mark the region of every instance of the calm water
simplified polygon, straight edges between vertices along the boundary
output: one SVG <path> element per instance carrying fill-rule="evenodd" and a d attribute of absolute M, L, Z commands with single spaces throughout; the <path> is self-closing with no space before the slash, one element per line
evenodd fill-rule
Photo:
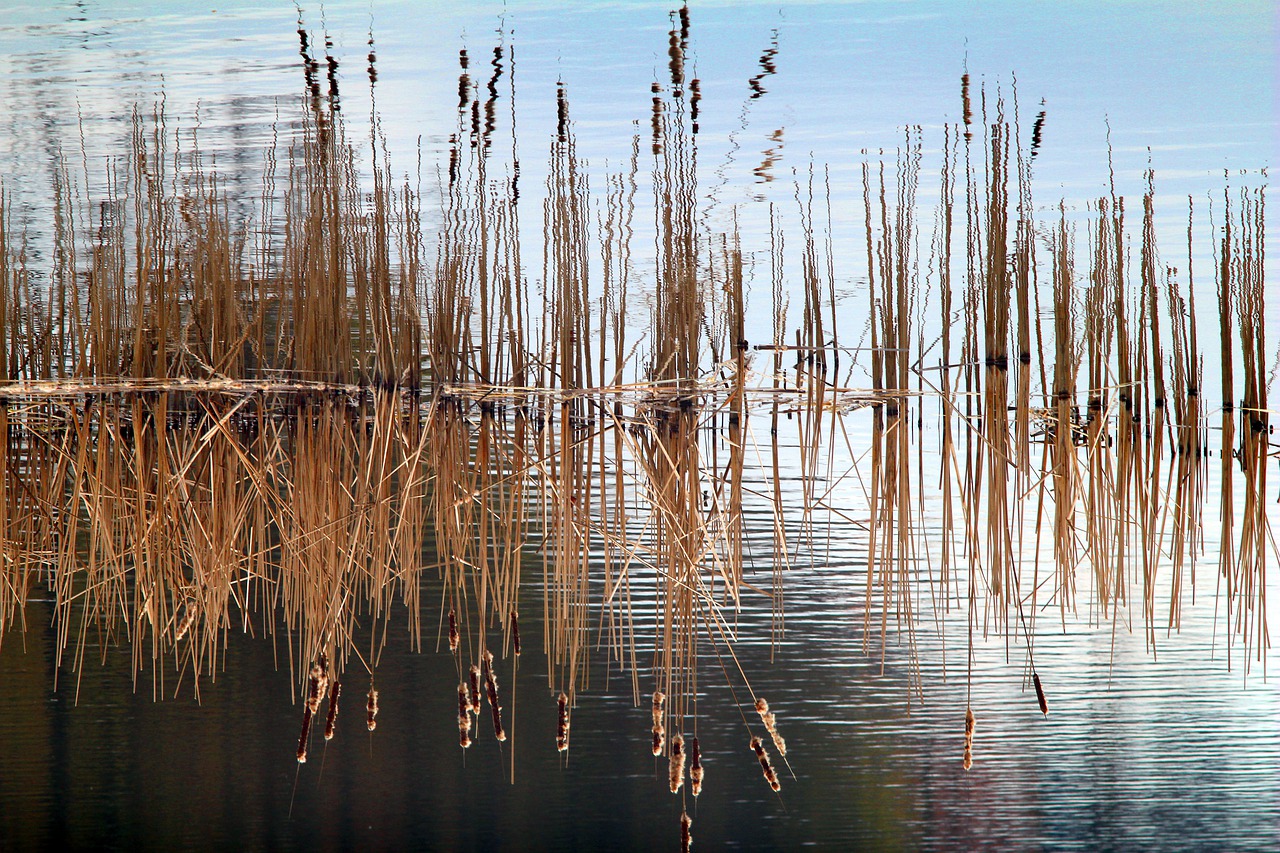
<path fill-rule="evenodd" d="M 787 580 L 787 636 L 771 650 L 767 606 L 748 600 L 735 649 L 757 693 L 769 698 L 791 750 L 780 798 L 763 784 L 732 696 L 710 654 L 703 661 L 699 724 L 708 782 L 693 814 L 697 849 L 1266 849 L 1280 846 L 1280 693 L 1257 664 L 1246 679 L 1237 646 L 1229 664 L 1209 552 L 1181 634 L 1161 635 L 1156 657 L 1124 623 L 1093 626 L 1087 606 L 1061 626 L 1054 607 L 1036 615 L 1036 657 L 1051 709 L 1044 719 L 1024 681 L 1021 651 L 998 636 L 979 641 L 974 667 L 975 767 L 962 770 L 965 610 L 922 601 L 918 646 L 925 696 L 910 695 L 906 639 L 891 631 L 886 661 L 862 651 L 865 533 L 836 519 L 819 547 L 798 550 Z M 551 746 L 556 716 L 536 642 L 528 642 L 515 674 L 502 662 L 514 738 L 501 748 L 485 735 L 465 754 L 456 747 L 454 661 L 444 652 L 410 653 L 406 633 L 394 630 L 377 675 L 382 711 L 372 738 L 360 723 L 360 684 L 349 683 L 337 738 L 299 771 L 293 756 L 299 714 L 285 640 L 233 635 L 216 678 L 194 687 L 169 669 L 163 701 L 153 701 L 149 669 L 134 688 L 128 649 L 90 649 L 84 670 L 54 672 L 50 606 L 37 600 L 27 611 L 27 633 L 6 635 L 0 658 L 0 848 L 239 849 L 675 849 L 680 810 L 648 748 L 649 708 L 632 706 L 629 677 L 607 669 L 601 652 L 573 719 L 573 747 L 565 764 Z M 1162 246 L 1185 245 L 1187 195 L 1207 210 L 1224 181 L 1256 186 L 1275 153 L 1275 15 L 1268 4 L 1081 4 L 1068 10 L 977 3 L 959 18 L 952 3 L 695 4 L 693 50 L 706 97 L 698 156 L 709 221 L 722 224 L 737 205 L 746 237 L 761 234 L 769 202 L 795 210 L 795 176 L 829 163 L 836 251 L 857 260 L 862 149 L 895 151 L 905 124 L 923 124 L 925 150 L 936 155 L 942 123 L 958 120 L 960 71 L 1005 90 L 1016 72 L 1024 135 L 1044 98 L 1046 141 L 1036 163 L 1037 202 L 1076 206 L 1108 191 L 1107 123 L 1118 193 L 1139 195 L 1148 162 L 1157 170 Z M 301 85 L 293 8 L 263 13 L 246 4 L 88 3 L 0 7 L 0 173 L 37 260 L 51 251 L 41 224 L 59 151 L 77 164 L 83 132 L 88 172 L 128 141 L 130 109 L 164 94 L 171 125 L 198 130 L 201 147 L 250 198 L 259 186 L 262 148 Z M 646 132 L 649 84 L 666 64 L 667 9 L 653 4 L 408 4 L 327 3 L 322 14 L 342 64 L 350 138 L 367 139 L 368 93 L 361 68 L 371 27 L 379 56 L 377 103 L 395 170 L 431 191 L 456 116 L 456 49 L 465 45 L 481 64 L 499 38 L 515 48 L 522 181 L 537 188 L 554 128 L 554 81 L 568 85 L 581 154 L 599 174 L 624 168 L 633 132 Z M 767 579 L 771 515 L 752 514 L 747 545 L 757 572 Z M 847 480 L 829 498 L 842 513 L 866 517 L 861 492 Z M 778 70 L 751 100 L 747 83 L 776 39 Z M 866 274 L 847 264 L 840 284 L 855 294 Z M 1210 239 L 1195 248 L 1207 259 L 1200 287 L 1211 293 Z M 783 471 L 791 503 L 800 495 L 794 461 Z M 527 638 L 539 635 L 537 606 L 521 619 Z M 937 178 L 924 179 L 921 204 L 932 203 Z M 1216 525 L 1216 493 L 1210 493 L 1205 523 Z M 320 31 L 320 9 L 306 10 L 307 27 Z M 424 595 L 433 625 L 439 590 Z M 935 428 L 925 421 L 923 442 L 936 447 Z M 832 471 L 850 463 L 836 451 Z M 1275 310 L 1265 320 L 1275 342 Z"/>

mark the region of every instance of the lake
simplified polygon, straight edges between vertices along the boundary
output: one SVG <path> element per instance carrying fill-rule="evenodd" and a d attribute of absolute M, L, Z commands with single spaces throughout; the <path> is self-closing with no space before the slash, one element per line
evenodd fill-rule
<path fill-rule="evenodd" d="M 718 3 L 395 3 L 264 9 L 249 3 L 10 3 L 0 16 L 0 265 L 3 587 L 0 597 L 0 849 L 677 849 L 684 815 L 698 849 L 1268 849 L 1280 845 L 1280 697 L 1268 668 L 1268 601 L 1277 595 L 1268 397 L 1280 358 L 1265 196 L 1275 148 L 1275 14 L 1268 4 Z M 688 772 L 695 747 L 706 776 L 698 795 Z"/>

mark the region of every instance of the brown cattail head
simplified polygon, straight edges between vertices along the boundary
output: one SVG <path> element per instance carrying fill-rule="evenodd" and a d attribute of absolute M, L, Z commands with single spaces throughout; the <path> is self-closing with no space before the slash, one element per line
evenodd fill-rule
<path fill-rule="evenodd" d="M 965 721 L 965 737 L 963 759 L 963 765 L 965 770 L 969 770 L 972 765 L 972 745 L 975 726 L 975 719 L 971 709 L 967 707 Z"/>
<path fill-rule="evenodd" d="M 691 741 L 690 748 L 690 770 L 691 792 L 694 797 L 698 797 L 701 792 L 704 776 L 704 772 L 701 757 L 698 738 L 694 737 Z"/>
<path fill-rule="evenodd" d="M 469 671 L 471 712 L 478 716 L 481 710 L 480 671 L 479 665 L 472 664 Z"/>
<path fill-rule="evenodd" d="M 327 659 L 322 652 L 318 662 L 312 665 L 309 674 L 308 693 L 306 701 L 308 708 L 313 715 L 317 714 L 320 702 L 328 688 L 327 665 Z"/>
<path fill-rule="evenodd" d="M 297 759 L 298 763 L 306 763 L 307 759 L 307 751 L 309 736 L 313 714 L 309 706 L 304 708 L 304 713 L 300 736 L 297 748 Z"/>
<path fill-rule="evenodd" d="M 179 642 L 186 636 L 195 620 L 196 612 L 195 604 L 193 600 L 189 599 L 185 603 L 185 611 L 183 620 L 175 633 L 174 641 Z"/>
<path fill-rule="evenodd" d="M 341 692 L 341 682 L 335 679 L 332 684 L 328 699 L 329 703 L 324 734 L 325 741 L 332 740 L 335 733 L 335 725 L 338 712 L 339 700 Z"/>
<path fill-rule="evenodd" d="M 471 718 L 470 713 L 471 703 L 469 689 L 465 682 L 461 682 L 458 687 L 458 713 L 459 743 L 462 748 L 468 748 L 471 744 L 470 732 L 471 728 Z"/>
<path fill-rule="evenodd" d="M 655 757 L 661 755 L 665 744 L 664 710 L 665 706 L 665 694 L 659 690 L 654 693 L 652 699 L 652 717 L 653 721 L 652 734 L 652 753 Z"/>
<path fill-rule="evenodd" d="M 1047 716 L 1047 701 L 1038 674 L 1033 672 L 1033 683 L 1036 693 L 1039 707 L 1043 715 Z"/>
<path fill-rule="evenodd" d="M 761 766 L 764 777 L 771 787 L 775 792 L 780 791 L 780 783 L 761 740 L 757 737 L 753 736 L 751 739 L 750 746 L 755 753 Z"/>
<path fill-rule="evenodd" d="M 568 116 L 568 106 L 563 83 L 558 81 L 557 86 L 557 138 L 559 142 L 563 143 L 567 141 Z"/>
<path fill-rule="evenodd" d="M 495 736 L 498 741 L 505 741 L 506 737 L 501 718 L 501 707 L 499 701 L 498 687 L 494 667 L 494 658 L 491 652 L 486 650 L 483 656 L 483 668 L 486 684 L 486 694 L 491 710 Z"/>
<path fill-rule="evenodd" d="M 377 724 L 376 719 L 379 711 L 378 702 L 378 691 L 371 685 L 368 693 L 366 706 L 367 714 L 366 722 L 368 731 L 373 732 L 376 728 Z"/>
<path fill-rule="evenodd" d="M 691 848 L 691 820 L 687 814 L 682 811 L 681 824 L 681 849 L 682 853 L 687 853 Z"/>
<path fill-rule="evenodd" d="M 672 793 L 678 792 L 684 781 L 684 775 L 686 758 L 684 748 L 684 740 L 682 734 L 676 733 L 671 740 L 669 780 L 669 788 Z"/>
<path fill-rule="evenodd" d="M 558 696 L 558 715 L 557 748 L 559 752 L 566 752 L 569 746 L 569 731 L 570 727 L 569 710 L 569 701 L 567 695 L 561 691 Z"/>
<path fill-rule="evenodd" d="M 519 630 L 518 613 L 513 609 L 510 613 L 510 622 L 511 626 L 514 655 L 518 657 L 521 655 L 521 642 Z"/>
<path fill-rule="evenodd" d="M 451 608 L 448 615 L 448 637 L 450 652 L 456 654 L 459 644 L 459 635 L 456 612 Z"/>
<path fill-rule="evenodd" d="M 763 698 L 756 698 L 755 709 L 761 718 L 775 746 L 784 758 L 787 753 L 785 741 L 777 731 L 775 715 L 771 712 L 767 701 Z"/>

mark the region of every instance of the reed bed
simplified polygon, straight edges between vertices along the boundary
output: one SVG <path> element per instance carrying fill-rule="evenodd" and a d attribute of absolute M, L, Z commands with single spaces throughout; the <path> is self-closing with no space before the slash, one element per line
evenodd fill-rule
<path fill-rule="evenodd" d="M 130 151 L 107 166 L 101 196 L 80 195 L 64 162 L 52 187 L 54 267 L 39 285 L 0 188 L 0 506 L 0 639 L 23 627 L 30 592 L 47 587 L 54 601 L 58 661 L 79 670 L 96 644 L 127 643 L 157 697 L 212 676 L 232 630 L 285 637 L 304 715 L 296 759 L 305 762 L 312 721 L 327 695 L 329 740 L 347 667 L 367 671 L 366 729 L 374 732 L 379 706 L 372 679 L 398 604 L 417 648 L 432 625 L 457 662 L 459 746 L 467 748 L 484 691 L 499 742 L 513 730 L 520 613 L 534 609 L 558 714 L 557 749 L 566 752 L 577 692 L 590 688 L 593 649 L 628 672 L 634 701 L 651 692 L 652 755 L 669 757 L 669 790 L 703 791 L 698 680 L 711 674 L 752 690 L 732 651 L 744 601 L 767 600 L 775 640 L 784 636 L 785 571 L 847 531 L 865 550 L 861 623 L 866 652 L 906 649 L 912 697 L 924 691 L 915 637 L 935 615 L 964 599 L 970 660 L 977 635 L 998 634 L 1020 649 L 1041 712 L 1048 707 L 1034 655 L 1038 611 L 1125 627 L 1132 601 L 1153 654 L 1159 630 L 1177 631 L 1200 562 L 1214 565 L 1231 655 L 1262 666 L 1269 644 L 1265 591 L 1274 558 L 1266 473 L 1270 450 L 1264 188 L 1227 189 L 1212 202 L 1222 407 L 1210 409 L 1194 289 L 1198 221 L 1188 206 L 1185 268 L 1166 262 L 1157 238 L 1154 172 L 1148 174 L 1136 228 L 1116 187 L 1084 210 L 1037 221 L 1015 99 L 961 82 L 961 122 L 946 125 L 932 240 L 919 240 L 926 131 L 909 127 L 893 155 L 862 152 L 865 309 L 837 303 L 829 176 L 795 185 L 801 248 L 787 253 L 782 211 L 769 209 L 768 247 L 744 247 L 737 219 L 714 231 L 698 181 L 699 85 L 690 75 L 688 9 L 672 18 L 667 75 L 650 89 L 648 146 L 633 135 L 621 170 L 598 180 L 578 154 L 568 88 L 557 86 L 545 186 L 520 189 L 515 130 L 498 113 L 500 94 L 514 99 L 513 56 L 499 44 L 484 74 L 461 52 L 456 127 L 437 179 L 438 233 L 423 234 L 423 200 L 378 152 L 367 175 L 346 140 L 333 65 L 325 88 L 305 28 L 299 27 L 306 86 L 295 137 L 271 150 L 256 225 L 232 217 L 225 183 L 187 139 L 179 150 L 161 109 L 133 114 Z M 749 343 L 750 257 L 765 270 L 771 339 Z M 1205 554 L 1212 450 L 1219 452 L 1217 554 Z M 520 212 L 538 204 L 542 245 L 527 251 Z M 754 706 L 782 758 L 788 754 L 766 700 Z M 511 666 L 508 728 L 498 692 L 497 663 Z M 749 742 L 772 789 L 781 787 L 760 737 Z M 939 450 L 924 454 L 926 415 L 938 420 Z M 858 506 L 834 506 L 836 488 L 858 484 Z M 972 763 L 973 711 L 966 709 L 964 767 Z M 797 462 L 778 438 L 794 416 Z M 799 471 L 798 502 L 785 493 L 783 469 Z M 773 519 L 764 532 L 747 530 L 744 510 Z M 1220 445 L 1210 448 L 1210 419 L 1220 414 Z M 763 96 L 762 75 L 743 97 Z"/>

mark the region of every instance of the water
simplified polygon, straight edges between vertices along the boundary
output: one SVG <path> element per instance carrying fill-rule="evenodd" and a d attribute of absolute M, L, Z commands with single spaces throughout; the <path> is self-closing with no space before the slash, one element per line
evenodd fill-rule
<path fill-rule="evenodd" d="M 908 638 L 891 624 L 884 658 L 863 648 L 866 535 L 857 525 L 820 515 L 820 546 L 798 549 L 785 580 L 787 635 L 771 648 L 767 602 L 747 599 L 734 649 L 756 693 L 768 697 L 791 748 L 779 798 L 761 780 L 736 703 L 754 718 L 737 678 L 733 695 L 712 653 L 702 659 L 698 724 L 709 780 L 692 813 L 695 845 L 749 849 L 975 849 L 1266 849 L 1280 844 L 1280 695 L 1256 663 L 1246 679 L 1238 644 L 1229 663 L 1210 550 L 1181 633 L 1159 632 L 1158 657 L 1144 647 L 1140 614 L 1094 626 L 1089 608 L 1058 626 L 1056 606 L 1036 613 L 1036 661 L 1048 693 L 1049 717 L 1039 715 L 1017 642 L 978 636 L 972 679 L 976 733 L 973 770 L 960 767 L 966 687 L 964 601 L 944 611 L 922 584 L 917 649 L 924 697 L 913 694 Z M 299 769 L 292 755 L 300 713 L 286 639 L 232 634 L 215 676 L 195 685 L 161 661 L 133 681 L 129 649 L 89 647 L 85 668 L 55 672 L 49 604 L 30 603 L 25 634 L 6 635 L 0 661 L 0 848 L 668 849 L 677 845 L 680 805 L 666 790 L 666 764 L 649 756 L 647 698 L 633 708 L 629 682 L 598 655 L 576 712 L 567 765 L 551 747 L 556 715 L 540 653 L 538 592 L 522 615 L 527 647 L 513 675 L 509 656 L 499 663 L 513 738 L 500 749 L 485 729 L 466 754 L 456 747 L 453 661 L 446 652 L 411 652 L 399 609 L 377 673 L 382 709 L 376 734 L 363 732 L 359 678 L 347 684 L 337 738 Z M 706 94 L 698 157 L 712 225 L 740 204 L 745 243 L 759 251 L 769 201 L 795 221 L 795 182 L 813 163 L 831 165 L 835 250 L 850 312 L 866 300 L 859 241 L 861 148 L 895 150 L 905 124 L 922 122 L 934 172 L 942 122 L 959 120 L 959 72 L 1005 88 L 1016 71 L 1024 136 L 1044 97 L 1047 140 L 1036 164 L 1036 201 L 1051 208 L 1062 197 L 1077 211 L 1108 190 L 1107 124 L 1118 191 L 1136 197 L 1149 159 L 1157 174 L 1162 248 L 1175 259 L 1185 238 L 1185 196 L 1208 208 L 1227 172 L 1233 184 L 1258 184 L 1275 151 L 1274 50 L 1266 3 L 1219 9 L 1186 4 L 1033 8 L 991 3 L 957 18 L 952 4 L 695 5 L 693 48 Z M 9 8 L 0 23 L 0 172 L 38 260 L 52 253 L 42 219 L 59 149 L 77 170 L 82 125 L 90 185 L 100 159 L 128 142 L 130 109 L 163 93 L 172 123 L 198 131 L 202 150 L 250 197 L 260 184 L 261 147 L 301 86 L 293 10 L 83 3 Z M 323 10 L 342 68 L 350 137 L 366 152 L 368 96 L 361 68 L 371 25 L 379 57 L 377 103 L 393 164 L 430 195 L 455 122 L 456 48 L 465 44 L 480 70 L 497 39 L 516 46 L 522 178 L 534 198 L 554 128 L 554 81 L 566 81 L 582 155 L 599 174 L 625 168 L 632 132 L 646 133 L 649 82 L 665 73 L 666 10 L 648 4 L 451 6 L 333 3 Z M 748 515 L 749 581 L 768 582 L 772 514 Z M 853 477 L 836 484 L 830 501 L 848 518 L 868 513 Z M 762 80 L 766 95 L 749 100 L 747 85 L 776 32 L 778 72 Z M 1211 295 L 1211 238 L 1200 236 L 1199 292 Z M 796 458 L 784 457 L 787 505 L 800 503 Z M 434 625 L 439 588 L 423 594 L 427 625 Z M 768 340 L 770 319 L 753 317 L 750 340 Z M 166 667 L 162 702 L 152 697 L 153 667 Z M 868 427 L 856 414 L 849 421 L 859 451 Z M 920 203 L 932 205 L 937 179 L 925 178 Z M 767 261 L 762 260 L 754 288 L 768 292 Z M 754 418 L 755 441 L 766 442 L 767 419 Z M 320 10 L 307 10 L 307 25 L 318 31 Z M 837 449 L 832 472 L 852 464 Z M 772 488 L 761 471 L 749 486 Z"/>

